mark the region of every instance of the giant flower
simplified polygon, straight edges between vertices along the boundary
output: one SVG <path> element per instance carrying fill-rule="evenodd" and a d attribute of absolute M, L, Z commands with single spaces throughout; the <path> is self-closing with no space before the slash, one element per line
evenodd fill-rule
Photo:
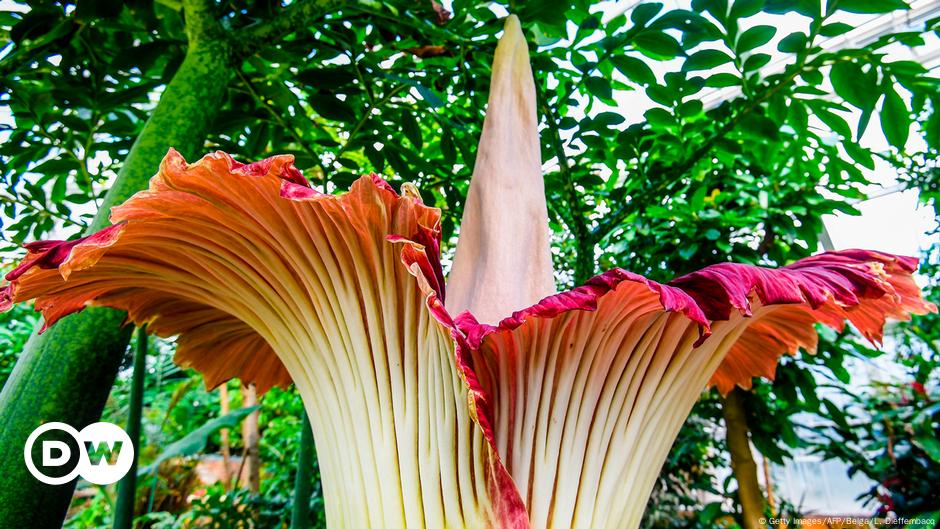
<path fill-rule="evenodd" d="M 539 154 L 534 90 L 525 41 L 513 16 L 496 51 L 489 107 L 449 287 L 453 297 L 446 302 L 440 255 L 439 210 L 425 205 L 412 185 L 398 193 L 376 175 L 362 177 L 343 195 L 325 195 L 311 188 L 287 155 L 245 165 L 220 152 L 189 165 L 171 150 L 147 189 L 112 211 L 112 226 L 84 239 L 33 243 L 0 292 L 0 308 L 32 298 L 48 325 L 91 304 L 127 310 L 129 320 L 163 336 L 178 335 L 177 362 L 201 371 L 210 387 L 236 377 L 263 390 L 293 381 L 302 397 L 315 433 L 329 526 L 353 528 L 584 528 L 636 528 L 663 460 L 698 395 L 710 382 L 724 392 L 759 375 L 772 376 L 778 356 L 816 345 L 815 322 L 839 327 L 848 319 L 870 340 L 879 340 L 886 317 L 903 319 L 935 308 L 922 300 L 912 277 L 916 260 L 863 250 L 824 253 L 777 270 L 721 263 L 663 285 L 615 268 L 570 291 L 554 294 Z"/>

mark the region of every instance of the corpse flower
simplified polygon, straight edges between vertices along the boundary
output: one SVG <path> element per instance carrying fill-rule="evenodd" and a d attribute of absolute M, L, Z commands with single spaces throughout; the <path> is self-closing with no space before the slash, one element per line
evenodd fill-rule
<path fill-rule="evenodd" d="M 518 21 L 511 16 L 496 52 L 489 105 L 445 305 L 438 210 L 423 203 L 415 186 L 405 185 L 399 195 L 377 175 L 363 176 L 342 196 L 314 191 L 286 155 L 245 165 L 220 152 L 191 165 L 171 150 L 148 188 L 112 211 L 113 226 L 76 241 L 34 242 L 0 294 L 0 308 L 33 298 L 47 325 L 88 305 L 115 307 L 160 336 L 178 336 L 177 362 L 201 371 L 210 387 L 235 377 L 264 389 L 295 383 L 314 427 L 329 526 L 352 528 L 637 528 L 656 476 L 679 429 L 701 391 L 710 383 L 725 392 L 760 375 L 772 377 L 778 356 L 816 345 L 815 322 L 839 328 L 846 319 L 870 340 L 879 341 L 886 317 L 901 319 L 936 308 L 922 300 L 912 277 L 916 260 L 863 250 L 824 253 L 777 270 L 721 263 L 663 285 L 615 268 L 572 290 L 554 294 L 544 193 L 541 179 L 534 88 L 526 46 Z"/>

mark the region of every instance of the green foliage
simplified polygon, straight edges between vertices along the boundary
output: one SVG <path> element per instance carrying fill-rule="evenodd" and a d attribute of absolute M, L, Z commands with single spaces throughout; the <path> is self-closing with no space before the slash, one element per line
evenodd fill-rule
<path fill-rule="evenodd" d="M 20 352 L 31 334 L 39 316 L 34 312 L 33 307 L 27 304 L 22 304 L 14 307 L 8 312 L 0 314 L 0 388 L 5 384 L 18 358 Z"/>
<path fill-rule="evenodd" d="M 244 407 L 209 421 L 190 432 L 184 437 L 173 442 L 165 447 L 149 465 L 138 470 L 139 476 L 145 476 L 154 472 L 161 463 L 172 458 L 191 456 L 204 449 L 211 435 L 222 429 L 236 427 L 245 416 L 258 409 L 258 405 L 250 407 Z"/>
<path fill-rule="evenodd" d="M 169 81 L 179 64 L 181 25 L 178 14 L 158 3 L 139 10 L 127 9 L 121 16 L 95 20 L 93 14 L 67 13 L 65 7 L 48 2 L 35 2 L 25 14 L 6 12 L 1 16 L 13 46 L 0 64 L 4 105 L 11 111 L 15 124 L 0 147 L 3 162 L 1 204 L 5 217 L 17 221 L 5 228 L 12 244 L 39 238 L 58 226 L 74 229 L 88 223 L 110 179 L 119 167 L 152 108 L 151 94 Z"/>
<path fill-rule="evenodd" d="M 851 474 L 862 473 L 877 484 L 863 498 L 877 505 L 879 513 L 893 512 L 900 516 L 912 517 L 940 509 L 940 495 L 934 485 L 940 478 L 940 395 L 935 384 L 930 389 L 917 381 L 900 384 L 878 384 L 863 392 L 846 392 L 845 397 L 850 403 L 850 411 L 841 415 L 827 434 L 828 442 L 820 445 L 819 450 L 824 456 L 851 462 Z"/>
<path fill-rule="evenodd" d="M 916 62 L 889 60 L 887 49 L 922 44 L 921 30 L 887 35 L 854 48 L 821 45 L 851 30 L 838 13 L 881 13 L 906 7 L 902 1 L 841 0 L 823 3 L 816 1 L 694 0 L 691 10 L 670 10 L 648 1 L 624 13 L 596 13 L 584 2 L 517 2 L 513 7 L 526 26 L 537 84 L 545 175 L 559 283 L 569 287 L 603 268 L 619 266 L 662 280 L 726 259 L 763 264 L 784 264 L 817 250 L 823 215 L 837 211 L 852 213 L 875 164 L 888 160 L 926 193 L 939 194 L 934 159 L 940 138 L 938 81 Z M 250 39 L 251 32 L 282 15 L 279 3 L 238 1 L 218 5 L 217 17 L 226 21 L 224 40 L 235 53 L 232 75 L 211 71 L 199 73 L 221 94 L 199 103 L 218 111 L 202 150 L 223 149 L 246 161 L 277 153 L 291 153 L 314 185 L 340 192 L 360 174 L 375 170 L 396 185 L 414 180 L 427 202 L 442 208 L 445 246 L 453 246 L 488 95 L 489 63 L 501 25 L 498 6 L 455 0 L 450 20 L 430 2 L 345 3 L 268 41 Z M 0 28 L 12 41 L 0 61 L 0 100 L 15 124 L 2 133 L 0 209 L 7 255 L 22 242 L 50 235 L 72 237 L 86 227 L 167 84 L 181 69 L 193 22 L 175 1 L 84 2 L 77 6 L 32 0 L 29 13 L 1 13 Z M 782 362 L 775 382 L 758 384 L 749 410 L 755 446 L 775 462 L 807 444 L 807 433 L 792 423 L 796 411 L 827 414 L 835 424 L 848 421 L 831 401 L 817 396 L 818 386 L 845 384 L 844 358 L 874 355 L 865 346 L 829 337 L 817 353 Z M 152 359 L 146 392 L 144 462 L 150 465 L 171 440 L 184 438 L 219 415 L 219 396 L 170 363 L 171 346 Z M 715 403 L 705 399 L 681 434 L 656 491 L 657 508 L 646 515 L 653 527 L 671 526 L 672 513 L 695 506 L 693 491 L 728 492 L 711 479 L 723 449 L 714 439 Z M 301 405 L 294 392 L 273 389 L 261 403 L 262 510 L 287 504 L 294 476 Z M 194 509 L 210 519 L 231 522 L 255 499 L 214 489 Z M 33 320 L 19 310 L 0 317 L 0 351 L 18 351 Z M 757 25 L 748 18 L 761 13 L 806 17 L 806 29 L 781 36 L 773 24 Z M 127 377 L 120 377 L 105 414 L 119 424 L 126 415 Z M 892 150 L 877 153 L 858 141 L 875 116 Z M 172 527 L 188 516 L 171 511 L 146 514 L 155 527 Z M 105 520 L 107 494 L 102 493 L 78 516 Z M 714 504 L 688 526 L 709 526 L 725 509 Z M 642 117 L 622 101 L 635 95 L 654 104 Z M 927 141 L 926 154 L 907 151 L 912 133 Z M 219 449 L 218 436 L 199 436 L 208 453 Z M 315 490 L 312 514 L 322 524 L 322 496 Z M 927 345 L 927 323 L 906 327 Z M 231 428 L 233 446 L 240 446 L 240 432 Z M 936 31 L 935 19 L 922 32 Z"/>
<path fill-rule="evenodd" d="M 283 502 L 275 502 L 253 495 L 244 489 L 229 493 L 220 487 L 214 486 L 208 489 L 203 497 L 193 502 L 191 510 L 177 520 L 173 527 L 180 528 L 190 527 L 194 524 L 201 528 L 210 529 L 244 529 L 271 528 L 279 526 L 278 514 L 286 508 Z"/>

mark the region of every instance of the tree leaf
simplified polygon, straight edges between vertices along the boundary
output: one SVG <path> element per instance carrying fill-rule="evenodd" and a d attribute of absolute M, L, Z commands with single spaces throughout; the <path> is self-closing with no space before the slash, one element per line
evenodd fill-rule
<path fill-rule="evenodd" d="M 833 37 L 841 35 L 854 29 L 854 26 L 845 23 L 835 22 L 824 25 L 820 28 L 820 35 L 828 37 Z"/>
<path fill-rule="evenodd" d="M 940 463 L 940 440 L 929 434 L 924 434 L 914 437 L 912 440 L 915 445 L 922 450 L 936 463 Z"/>
<path fill-rule="evenodd" d="M 662 85 L 654 84 L 647 87 L 646 92 L 649 97 L 655 102 L 664 106 L 671 107 L 676 101 L 678 94 L 674 91 L 667 87 Z"/>
<path fill-rule="evenodd" d="M 400 82 L 414 87 L 423 100 L 429 105 L 434 108 L 439 108 L 445 104 L 435 92 L 413 78 L 403 77 L 396 75 L 383 72 L 379 74 L 382 77 Z"/>
<path fill-rule="evenodd" d="M 560 36 L 551 35 L 546 30 L 541 23 L 535 22 L 537 23 L 532 24 L 530 29 L 533 35 L 535 44 L 540 47 L 553 45 L 561 40 Z"/>
<path fill-rule="evenodd" d="M 119 16 L 123 8 L 122 2 L 117 2 L 106 0 L 79 0 L 76 5 L 75 14 L 76 18 L 89 21 L 99 19 L 113 18 Z"/>
<path fill-rule="evenodd" d="M 739 37 L 735 46 L 735 50 L 739 53 L 745 52 L 767 44 L 773 38 L 776 33 L 776 28 L 768 25 L 756 25 L 744 31 Z"/>
<path fill-rule="evenodd" d="M 618 125 L 624 122 L 625 118 L 619 114 L 614 112 L 602 112 L 593 118 L 594 123 L 601 125 L 603 127 L 609 127 Z"/>
<path fill-rule="evenodd" d="M 652 108 L 645 112 L 644 116 L 650 124 L 669 127 L 676 125 L 675 117 L 665 109 L 659 108 Z"/>
<path fill-rule="evenodd" d="M 894 89 L 893 85 L 886 83 L 885 92 L 880 115 L 880 119 L 883 131 L 889 144 L 903 152 L 905 147 L 910 130 L 912 121 L 910 113 L 905 103 Z"/>
<path fill-rule="evenodd" d="M 449 165 L 453 165 L 456 160 L 456 148 L 455 148 L 453 135 L 444 127 L 440 140 L 440 149 L 445 162 Z"/>
<path fill-rule="evenodd" d="M 727 18 L 728 9 L 727 0 L 692 0 L 691 5 L 692 10 L 696 12 L 707 12 L 714 16 L 718 20 L 723 22 Z"/>
<path fill-rule="evenodd" d="M 591 94 L 602 99 L 609 100 L 612 98 L 612 87 L 609 79 L 597 76 L 590 76 L 585 79 L 585 85 Z"/>
<path fill-rule="evenodd" d="M 411 142 L 413 146 L 420 150 L 423 146 L 423 142 L 422 133 L 419 124 L 410 110 L 406 108 L 402 110 L 401 117 L 401 121 L 402 131 L 406 138 Z"/>
<path fill-rule="evenodd" d="M 733 59 L 723 51 L 711 49 L 705 49 L 697 52 L 690 56 L 685 62 L 681 68 L 686 71 L 706 70 L 731 62 Z"/>
<path fill-rule="evenodd" d="M 640 84 L 646 85 L 656 82 L 656 78 L 651 68 L 643 61 L 634 57 L 626 55 L 617 55 L 610 58 L 610 61 L 629 81 Z"/>
<path fill-rule="evenodd" d="M 770 62 L 771 58 L 770 54 L 760 53 L 755 53 L 746 59 L 743 65 L 743 71 L 748 72 L 758 70 Z"/>
<path fill-rule="evenodd" d="M 260 406 L 252 406 L 238 409 L 220 417 L 210 420 L 200 427 L 192 431 L 182 438 L 165 447 L 151 464 L 138 470 L 138 476 L 144 476 L 154 473 L 162 462 L 171 458 L 192 455 L 204 449 L 211 435 L 217 431 L 226 428 L 235 428 L 243 418 L 260 408 Z"/>
<path fill-rule="evenodd" d="M 332 90 L 351 85 L 356 78 L 354 73 L 348 70 L 349 66 L 343 67 L 317 68 L 304 70 L 296 75 L 296 79 L 306 85 L 319 90 L 327 89 Z"/>
<path fill-rule="evenodd" d="M 777 47 L 779 51 L 789 53 L 797 53 L 804 50 L 806 47 L 808 36 L 801 32 L 794 32 L 784 38 L 779 42 Z"/>
<path fill-rule="evenodd" d="M 315 111 L 321 116 L 327 119 L 344 122 L 351 122 L 355 121 L 356 117 L 350 104 L 333 96 L 324 94 L 315 94 L 308 96 L 308 101 Z"/>
<path fill-rule="evenodd" d="M 376 149 L 373 145 L 366 144 L 363 149 L 366 156 L 372 166 L 373 172 L 381 172 L 385 166 L 385 159 L 381 152 Z M 443 136 L 442 138 L 442 144 L 443 142 Z M 446 155 L 445 157 L 445 163 L 446 161 Z"/>
<path fill-rule="evenodd" d="M 864 109 L 875 104 L 868 102 L 872 100 L 871 94 L 875 93 L 876 88 L 875 84 L 861 69 L 857 64 L 850 62 L 839 62 L 831 67 L 830 78 L 835 92 L 847 102 L 858 108 Z"/>
<path fill-rule="evenodd" d="M 874 160 L 869 150 L 862 147 L 855 142 L 846 140 L 842 144 L 848 155 L 856 162 L 866 168 L 871 170 L 875 168 Z"/>
<path fill-rule="evenodd" d="M 910 8 L 903 0 L 839 0 L 834 4 L 838 10 L 860 14 L 876 14 L 885 13 L 897 10 L 906 10 Z"/>
<path fill-rule="evenodd" d="M 835 133 L 847 139 L 851 138 L 851 130 L 845 119 L 834 113 L 818 102 L 812 101 L 811 105 L 814 115 L 830 128 Z"/>
<path fill-rule="evenodd" d="M 760 137 L 773 141 L 779 140 L 779 125 L 767 117 L 756 113 L 748 113 L 742 120 L 742 128 L 753 136 Z"/>
<path fill-rule="evenodd" d="M 56 178 L 51 193 L 50 198 L 53 203 L 61 203 L 65 197 L 68 179 L 68 175 L 64 174 Z"/>
<path fill-rule="evenodd" d="M 633 44 L 642 52 L 652 58 L 663 60 L 674 58 L 682 52 L 681 47 L 676 39 L 666 33 L 657 31 L 645 31 L 637 35 L 633 40 Z"/>
<path fill-rule="evenodd" d="M 632 10 L 630 15 L 631 21 L 637 26 L 644 26 L 658 14 L 663 9 L 663 4 L 659 3 L 641 3 Z"/>
<path fill-rule="evenodd" d="M 764 0 L 735 0 L 730 11 L 730 16 L 735 19 L 744 18 L 755 15 L 760 12 L 764 5 Z"/>
<path fill-rule="evenodd" d="M 680 115 L 686 118 L 697 116 L 703 112 L 703 104 L 701 100 L 693 99 L 681 104 L 678 109 Z"/>
<path fill-rule="evenodd" d="M 788 114 L 787 119 L 789 123 L 798 133 L 802 133 L 808 129 L 808 113 L 804 104 L 795 99 L 791 98 L 790 104 L 788 107 Z"/>
<path fill-rule="evenodd" d="M 732 86 L 736 86 L 741 84 L 741 79 L 736 75 L 729 73 L 718 73 L 711 76 L 706 79 L 705 86 L 709 87 L 718 88 Z"/>
<path fill-rule="evenodd" d="M 769 13 L 778 14 L 785 14 L 791 12 L 795 12 L 814 19 L 819 19 L 821 16 L 821 8 L 819 0 L 766 0 L 764 10 Z"/>

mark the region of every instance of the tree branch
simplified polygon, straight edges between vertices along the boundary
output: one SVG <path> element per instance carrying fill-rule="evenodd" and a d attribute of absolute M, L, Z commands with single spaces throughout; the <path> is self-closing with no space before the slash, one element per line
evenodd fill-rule
<path fill-rule="evenodd" d="M 327 193 L 327 172 L 321 161 L 320 157 L 299 134 L 293 126 L 287 122 L 267 100 L 257 92 L 252 83 L 241 71 L 236 71 L 237 76 L 245 86 L 248 92 L 256 102 L 266 109 L 273 119 L 276 124 L 286 130 L 292 137 L 300 149 L 314 160 L 323 173 L 322 184 L 324 193 Z M 322 126 L 314 120 L 310 121 L 315 125 L 319 127 Z"/>
<path fill-rule="evenodd" d="M 543 98 L 544 104 L 543 109 L 548 127 L 551 132 L 550 140 L 553 150 L 558 158 L 559 170 L 564 183 L 563 187 L 566 201 L 570 210 L 570 219 L 564 219 L 575 237 L 577 252 L 575 264 L 575 284 L 581 284 L 592 276 L 594 272 L 594 240 L 588 226 L 588 217 L 578 193 L 571 174 L 569 161 L 563 145 L 558 126 L 559 118 L 554 108 Z"/>
<path fill-rule="evenodd" d="M 806 62 L 813 49 L 815 38 L 818 34 L 823 21 L 815 21 L 811 25 L 805 48 L 797 55 L 797 60 L 789 74 L 775 83 L 768 86 L 764 92 L 755 98 L 751 96 L 746 84 L 746 76 L 742 74 L 742 87 L 745 91 L 745 100 L 751 100 L 727 122 L 682 161 L 675 165 L 665 168 L 654 191 L 661 190 L 673 179 L 680 176 L 689 170 L 710 152 L 715 143 L 734 130 L 744 116 L 755 110 L 786 86 L 791 86 L 797 77 L 806 71 Z M 592 239 L 596 242 L 614 230 L 629 214 L 629 204 L 624 204 L 616 211 L 607 216 L 599 222 L 591 234 Z M 742 70 L 735 57 L 737 68 Z"/>
<path fill-rule="evenodd" d="M 37 206 L 27 201 L 22 200 L 17 197 L 0 194 L 0 202 L 4 203 L 17 205 L 31 210 L 41 216 L 52 218 L 62 221 L 65 226 L 72 226 L 85 227 L 85 224 L 74 220 L 67 216 L 51 210 L 46 209 L 43 207 Z"/>
<path fill-rule="evenodd" d="M 665 167 L 658 175 L 658 182 L 653 191 L 661 190 L 670 182 L 687 172 L 709 153 L 717 141 L 725 137 L 736 128 L 743 118 L 758 108 L 776 94 L 786 87 L 792 86 L 795 79 L 809 69 L 818 69 L 827 63 L 816 65 L 812 68 L 806 68 L 801 62 L 796 69 L 785 77 L 767 88 L 763 93 L 747 102 L 745 106 L 733 114 L 731 118 L 696 148 L 692 153 L 677 164 Z M 591 235 L 594 241 L 599 241 L 606 235 L 615 229 L 629 214 L 630 203 L 629 202 L 607 216 L 596 226 Z"/>
<path fill-rule="evenodd" d="M 217 20 L 217 6 L 214 0 L 182 0 L 182 5 L 185 18 L 185 28 L 189 42 L 191 45 L 196 43 L 205 38 L 210 39 L 221 35 L 222 29 Z"/>
<path fill-rule="evenodd" d="M 249 54 L 256 50 L 258 46 L 266 42 L 276 41 L 285 36 L 300 29 L 304 26 L 347 2 L 343 0 L 295 0 L 275 17 L 255 23 L 239 31 L 236 46 L 236 53 L 242 55 Z"/>

